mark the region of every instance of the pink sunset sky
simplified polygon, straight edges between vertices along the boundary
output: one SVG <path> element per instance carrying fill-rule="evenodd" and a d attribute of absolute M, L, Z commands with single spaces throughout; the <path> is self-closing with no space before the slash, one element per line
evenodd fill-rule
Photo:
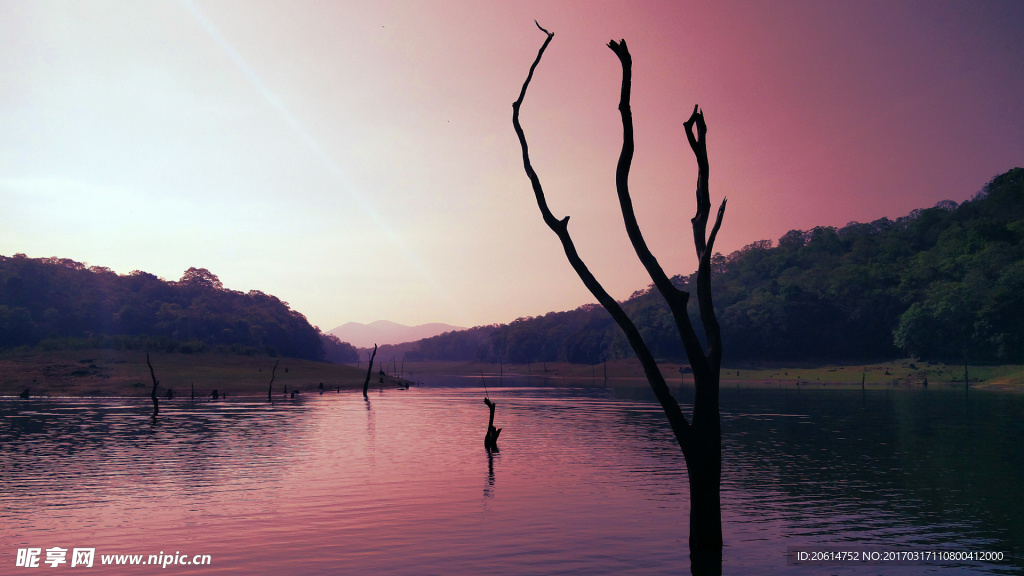
<path fill-rule="evenodd" d="M 1024 164 L 1024 2 L 409 2 L 142 0 L 73 2 L 0 0 L 0 254 L 71 258 L 126 274 L 137 268 L 174 280 L 191 266 L 209 268 L 231 289 L 274 293 L 326 331 L 347 321 L 445 322 L 467 326 L 502 322 L 592 302 L 538 213 L 511 123 L 511 105 L 544 38 L 533 19 L 555 33 L 522 108 L 522 122 L 553 212 L 572 216 L 570 229 L 583 257 L 614 296 L 622 299 L 649 283 L 626 238 L 615 196 L 614 171 L 622 136 L 617 109 L 621 68 L 606 42 L 626 38 L 634 60 L 633 106 L 637 145 L 631 180 L 634 203 L 649 244 L 669 273 L 690 273 L 696 266 L 689 228 L 697 170 L 681 127 L 696 103 L 707 118 L 713 204 L 728 196 L 729 205 L 717 249 L 726 254 L 760 239 L 776 240 L 789 230 L 897 217 L 945 199 L 965 201 L 995 175 Z"/>

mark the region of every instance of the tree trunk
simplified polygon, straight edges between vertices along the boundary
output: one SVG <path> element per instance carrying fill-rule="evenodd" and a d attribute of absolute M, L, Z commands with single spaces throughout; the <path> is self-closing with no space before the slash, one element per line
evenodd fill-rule
<path fill-rule="evenodd" d="M 487 431 L 485 437 L 485 448 L 489 451 L 498 451 L 497 440 L 502 430 L 494 428 L 494 420 L 496 404 L 485 397 L 484 401 L 489 409 L 489 421 Z"/>
<path fill-rule="evenodd" d="M 616 188 L 626 230 L 634 250 L 671 310 L 694 376 L 695 396 L 691 421 L 687 420 L 638 330 L 616 301 L 607 293 L 578 255 L 568 230 L 568 216 L 559 220 L 549 210 L 539 178 L 530 161 L 527 142 L 519 120 L 520 109 L 533 74 L 554 34 L 537 25 L 547 36 L 530 69 L 518 99 L 513 105 L 513 124 L 522 149 L 524 169 L 530 180 L 544 221 L 559 239 L 570 264 L 585 285 L 619 325 L 643 367 L 646 376 L 664 411 L 684 455 L 689 478 L 691 499 L 690 531 L 691 571 L 696 574 L 721 573 L 722 538 L 720 492 L 721 468 L 721 437 L 719 403 L 719 386 L 721 359 L 721 334 L 712 303 L 710 264 L 714 242 L 721 225 L 726 204 L 723 199 L 710 234 L 706 231 L 711 207 L 708 185 L 709 170 L 705 138 L 707 130 L 702 113 L 697 105 L 684 125 L 688 142 L 698 162 L 697 211 L 691 221 L 698 264 L 697 283 L 698 306 L 707 341 L 706 351 L 697 337 L 687 311 L 689 293 L 674 285 L 647 246 L 635 217 L 628 188 L 628 176 L 634 149 L 632 117 L 630 108 L 631 60 L 625 41 L 612 41 L 607 45 L 619 58 L 623 71 L 619 107 L 623 128 L 623 144 L 616 170 Z"/>
<path fill-rule="evenodd" d="M 690 524 L 689 545 L 691 557 L 691 569 L 693 574 L 721 574 L 722 550 L 723 542 L 722 535 L 720 490 L 721 476 L 721 449 L 720 428 L 702 431 L 689 450 L 684 450 L 690 489 Z"/>
<path fill-rule="evenodd" d="M 268 401 L 272 401 L 272 385 L 275 378 L 276 373 L 276 369 L 279 364 L 279 360 L 277 360 L 272 370 L 272 376 L 269 383 L 268 388 Z"/>
<path fill-rule="evenodd" d="M 159 412 L 159 402 L 156 393 L 159 383 L 155 376 L 154 370 L 150 361 L 148 352 L 146 356 L 148 366 L 150 371 L 153 384 L 151 392 L 151 398 L 154 406 L 153 417 L 155 419 Z"/>
<path fill-rule="evenodd" d="M 373 352 L 370 357 L 369 362 L 366 378 L 364 382 L 363 393 L 364 398 L 368 398 L 367 394 L 369 381 L 372 373 L 372 369 L 373 363 L 377 350 L 377 346 L 375 343 Z"/>

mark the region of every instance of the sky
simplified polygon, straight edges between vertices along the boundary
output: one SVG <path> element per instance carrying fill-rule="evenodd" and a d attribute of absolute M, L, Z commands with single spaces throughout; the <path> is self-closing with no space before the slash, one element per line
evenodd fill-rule
<path fill-rule="evenodd" d="M 584 260 L 613 296 L 621 300 L 650 283 L 628 242 L 615 196 L 614 173 L 623 134 L 617 111 L 622 68 L 606 43 L 625 38 L 632 54 L 636 153 L 630 177 L 634 206 L 649 245 L 669 274 L 690 273 L 697 267 L 689 221 L 694 211 L 696 165 L 681 126 L 697 103 L 707 118 L 712 203 L 730 200 L 715 249 L 725 254 L 762 239 L 776 240 L 790 230 L 896 218 L 946 199 L 964 202 L 994 176 L 1024 163 L 1024 2 L 522 2 L 282 0 L 0 0 L 0 254 L 69 258 L 125 274 L 138 269 L 175 281 L 191 266 L 208 268 L 230 289 L 275 294 L 325 331 L 349 321 L 442 322 L 464 326 L 507 322 L 593 302 L 540 217 L 511 122 L 511 105 L 544 38 L 533 19 L 555 34 L 523 103 L 521 117 L 534 164 L 556 217 L 571 216 L 569 229 Z"/>

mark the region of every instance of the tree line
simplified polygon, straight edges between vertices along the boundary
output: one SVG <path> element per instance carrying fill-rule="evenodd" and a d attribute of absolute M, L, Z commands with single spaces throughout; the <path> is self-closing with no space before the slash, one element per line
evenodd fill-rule
<path fill-rule="evenodd" d="M 713 295 L 727 362 L 790 361 L 863 362 L 909 356 L 931 361 L 986 363 L 1024 363 L 1024 168 L 1015 168 L 991 180 L 972 198 L 960 204 L 947 200 L 894 220 L 882 218 L 869 223 L 852 222 L 841 228 L 825 226 L 787 232 L 776 242 L 760 240 L 728 255 L 716 254 L 712 257 Z M 574 310 L 518 319 L 510 323 L 452 332 L 391 349 L 382 346 L 383 356 L 399 355 L 408 360 L 466 360 L 514 363 L 561 361 L 592 364 L 633 355 L 608 313 L 595 303 Z M 682 360 L 685 356 L 669 310 L 651 285 L 621 303 L 657 357 Z M 676 287 L 695 292 L 696 274 L 671 278 Z"/>
<path fill-rule="evenodd" d="M 21 346 L 38 346 L 45 349 L 78 348 L 108 348 L 157 350 L 188 353 L 214 351 L 256 355 L 267 355 L 339 362 L 356 362 L 356 348 L 332 335 L 324 335 L 300 313 L 276 297 L 254 289 L 246 293 L 225 288 L 217 276 L 204 268 L 189 268 L 178 282 L 163 280 L 150 273 L 137 270 L 121 276 L 106 267 L 91 266 L 66 258 L 29 258 L 21 253 L 10 257 L 0 256 L 0 350 Z"/>
<path fill-rule="evenodd" d="M 776 242 L 761 240 L 728 255 L 716 254 L 712 257 L 713 293 L 728 363 L 767 361 L 815 361 L 858 362 L 907 356 L 946 362 L 1024 363 L 1024 168 L 1016 168 L 993 179 L 962 205 L 948 200 L 896 219 L 790 231 Z M 179 281 L 167 281 L 140 270 L 120 276 L 109 269 L 60 258 L 29 258 L 21 254 L 0 257 L 0 350 L 20 346 L 141 349 L 186 352 L 220 351 L 247 354 L 266 354 L 346 363 L 359 360 L 355 347 L 321 331 L 279 298 L 254 290 L 245 293 L 224 288 L 217 276 L 203 268 L 189 268 Z M 521 363 L 553 361 L 594 364 L 633 355 L 626 341 L 606 311 L 595 303 L 575 309 L 448 333 L 407 344 L 381 347 L 380 356 L 401 359 Z M 685 357 L 668 308 L 649 285 L 621 303 L 657 357 L 680 360 Z M 695 275 L 671 278 L 680 289 L 695 290 Z"/>

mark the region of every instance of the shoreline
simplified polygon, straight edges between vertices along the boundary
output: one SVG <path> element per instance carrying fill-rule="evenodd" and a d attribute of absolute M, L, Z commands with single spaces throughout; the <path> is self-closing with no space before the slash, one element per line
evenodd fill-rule
<path fill-rule="evenodd" d="M 273 374 L 273 395 L 277 396 L 296 390 L 306 394 L 319 391 L 319 384 L 323 383 L 325 391 L 362 388 L 366 375 L 366 362 L 360 367 L 299 359 L 220 354 L 214 353 L 191 354 L 156 352 L 149 354 L 158 383 L 158 398 L 166 400 L 167 389 L 173 390 L 174 399 L 190 399 L 193 385 L 197 399 L 210 397 L 213 390 L 233 396 L 266 397 Z M 152 382 L 144 350 L 93 350 L 25 351 L 0 353 L 0 397 L 16 397 L 28 388 L 30 397 L 57 397 L 150 398 Z M 404 385 L 406 381 L 391 375 L 380 376 L 377 362 L 370 380 L 371 387 Z M 279 361 L 279 365 L 275 372 L 274 364 Z"/>
<path fill-rule="evenodd" d="M 157 352 L 150 355 L 159 385 L 158 397 L 165 400 L 167 388 L 173 390 L 176 399 L 190 399 L 193 384 L 197 400 L 210 397 L 212 390 L 238 397 L 265 397 L 275 362 L 280 361 L 273 383 L 275 397 L 293 389 L 305 394 L 318 392 L 321 381 L 326 391 L 361 388 L 366 376 L 366 361 L 356 366 L 287 358 L 217 354 L 190 354 Z M 60 397 L 149 398 L 152 384 L 144 350 L 61 350 L 57 351 L 10 351 L 0 354 L 0 397 L 16 397 L 27 388 L 31 397 Z M 760 366 L 722 367 L 721 388 L 806 389 L 862 389 L 868 390 L 915 389 L 964 389 L 963 367 L 903 359 L 865 365 L 806 365 L 798 367 Z M 649 386 L 638 360 L 624 359 L 593 365 L 547 362 L 523 364 L 488 364 L 472 362 L 429 362 L 375 363 L 370 387 L 399 387 L 418 382 L 419 376 L 438 377 L 522 378 L 552 386 L 604 386 L 609 380 L 621 385 Z M 1024 365 L 999 365 L 995 366 L 968 366 L 970 389 L 1024 393 Z M 687 365 L 669 361 L 660 363 L 661 371 L 672 390 L 694 386 Z"/>
<path fill-rule="evenodd" d="M 862 389 L 862 376 L 864 389 L 911 389 L 931 387 L 948 389 L 964 387 L 963 366 L 928 363 L 909 359 L 903 359 L 871 364 L 857 365 L 822 364 L 784 367 L 779 365 L 755 367 L 750 365 L 722 368 L 720 387 L 734 386 L 764 388 L 805 388 Z M 595 365 L 586 365 L 565 363 L 497 364 L 469 362 L 405 362 L 405 373 L 415 382 L 417 373 L 441 376 L 500 378 L 504 377 L 538 379 L 601 383 L 606 379 L 624 383 L 634 381 L 644 386 L 648 385 L 641 366 L 635 359 L 623 359 Z M 1024 392 L 1024 365 L 997 365 L 993 366 L 968 366 L 970 389 Z M 687 364 L 666 361 L 658 363 L 669 387 L 675 388 L 680 385 L 693 387 L 693 379 Z"/>

